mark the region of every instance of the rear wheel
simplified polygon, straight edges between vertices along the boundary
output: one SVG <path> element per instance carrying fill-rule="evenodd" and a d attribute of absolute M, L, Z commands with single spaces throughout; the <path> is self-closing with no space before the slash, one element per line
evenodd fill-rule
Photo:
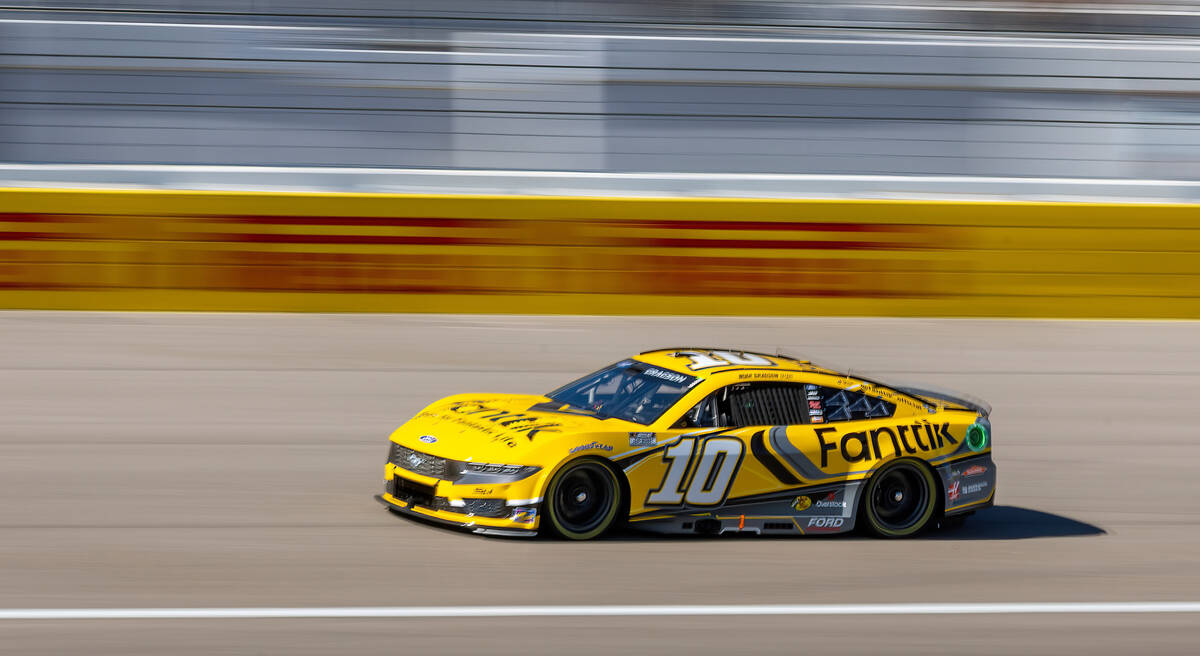
<path fill-rule="evenodd" d="M 899 460 L 883 468 L 868 481 L 864 496 L 864 513 L 867 528 L 877 536 L 887 538 L 898 538 L 916 535 L 929 526 L 937 509 L 936 485 L 932 471 L 922 463 L 910 460 Z"/>
<path fill-rule="evenodd" d="M 549 485 L 544 499 L 545 517 L 554 533 L 564 538 L 575 540 L 586 540 L 600 536 L 614 525 L 622 508 L 621 499 L 621 486 L 614 471 L 602 461 L 590 459 L 571 462 L 556 474 Z"/>

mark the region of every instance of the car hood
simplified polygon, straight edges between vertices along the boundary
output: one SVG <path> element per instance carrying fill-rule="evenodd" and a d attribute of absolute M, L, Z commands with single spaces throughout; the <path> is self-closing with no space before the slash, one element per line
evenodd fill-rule
<path fill-rule="evenodd" d="M 580 411 L 573 411 L 543 396 L 529 395 L 460 395 L 443 399 L 431 405 L 393 432 L 391 440 L 431 455 L 457 460 L 509 464 L 538 464 L 547 447 L 583 435 L 593 436 L 599 433 L 624 433 L 647 429 L 643 426 L 613 418 L 602 419 Z"/>

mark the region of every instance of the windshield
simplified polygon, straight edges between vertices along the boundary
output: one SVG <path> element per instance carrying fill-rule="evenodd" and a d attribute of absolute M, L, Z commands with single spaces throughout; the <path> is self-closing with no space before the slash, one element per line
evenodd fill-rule
<path fill-rule="evenodd" d="M 611 417 L 645 425 L 652 423 L 681 398 L 700 379 L 633 360 L 626 360 L 584 377 L 549 394 L 549 399 L 575 407 L 590 411 L 603 418 Z"/>

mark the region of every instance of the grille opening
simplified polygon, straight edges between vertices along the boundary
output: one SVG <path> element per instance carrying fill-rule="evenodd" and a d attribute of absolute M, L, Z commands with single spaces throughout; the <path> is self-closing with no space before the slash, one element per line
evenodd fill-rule
<path fill-rule="evenodd" d="M 685 522 L 680 526 L 684 530 L 689 530 L 693 528 L 693 522 Z"/>
<path fill-rule="evenodd" d="M 435 509 L 461 514 L 465 514 L 496 518 L 504 517 L 509 514 L 509 509 L 505 506 L 505 499 L 491 499 L 469 498 L 461 500 L 465 503 L 461 506 L 455 506 L 451 504 L 449 499 L 445 497 L 436 497 L 435 502 Z"/>
<path fill-rule="evenodd" d="M 389 462 L 402 469 L 433 478 L 446 479 L 450 477 L 450 463 L 447 459 L 423 453 L 403 446 L 393 442 L 389 454 Z"/>
<path fill-rule="evenodd" d="M 397 477 L 392 479 L 390 493 L 395 497 L 412 505 L 434 507 L 434 488 Z"/>
<path fill-rule="evenodd" d="M 794 524 L 786 522 L 765 522 L 762 527 L 766 530 L 790 530 L 794 529 Z"/>

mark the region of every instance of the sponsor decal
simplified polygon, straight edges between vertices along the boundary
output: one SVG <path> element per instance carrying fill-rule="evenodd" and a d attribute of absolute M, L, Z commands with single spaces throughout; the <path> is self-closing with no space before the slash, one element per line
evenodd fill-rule
<path fill-rule="evenodd" d="M 811 400 L 808 402 L 808 406 L 810 409 L 814 409 L 821 410 L 821 405 L 820 401 Z"/>
<path fill-rule="evenodd" d="M 909 425 L 898 425 L 894 427 L 883 427 L 868 431 L 848 432 L 838 438 L 836 426 L 814 429 L 821 452 L 821 468 L 828 467 L 829 452 L 839 452 L 843 460 L 850 463 L 881 459 L 886 456 L 902 456 L 941 449 L 947 444 L 958 444 L 958 440 L 951 435 L 948 422 L 938 427 L 927 422 L 919 422 Z M 889 446 L 891 453 L 884 453 Z"/>
<path fill-rule="evenodd" d="M 649 432 L 631 432 L 629 435 L 629 442 L 630 446 L 636 447 L 655 446 L 657 442 L 655 433 Z"/>
<path fill-rule="evenodd" d="M 809 519 L 807 526 L 814 529 L 834 530 L 840 528 L 844 525 L 845 519 L 840 517 L 815 517 Z"/>
<path fill-rule="evenodd" d="M 435 436 L 429 435 L 423 435 L 418 438 L 421 442 L 426 443 L 435 443 L 439 440 Z"/>
<path fill-rule="evenodd" d="M 796 512 L 802 512 L 808 509 L 812 504 L 811 498 L 807 496 L 800 496 L 795 498 L 791 506 Z"/>
<path fill-rule="evenodd" d="M 960 495 L 960 482 L 956 480 L 952 484 L 947 490 L 947 494 L 948 500 L 953 501 L 957 500 Z"/>
<path fill-rule="evenodd" d="M 606 445 L 593 441 L 591 443 L 580 445 L 570 449 L 569 453 L 572 454 L 587 450 L 601 450 L 610 452 L 613 450 L 613 446 Z"/>
<path fill-rule="evenodd" d="M 410 465 L 414 467 L 419 467 L 426 461 L 420 454 L 414 453 L 409 453 L 406 458 Z"/>
<path fill-rule="evenodd" d="M 988 438 L 989 428 L 982 424 L 977 422 L 972 424 L 967 428 L 965 440 L 969 449 L 976 452 L 982 451 L 987 447 L 989 439 Z"/>
<path fill-rule="evenodd" d="M 977 483 L 971 483 L 962 486 L 962 494 L 975 494 L 986 490 L 989 485 L 987 482 L 979 482 Z"/>
<path fill-rule="evenodd" d="M 496 488 L 484 487 L 473 487 L 473 493 L 476 494 L 489 495 L 494 494 Z"/>
<path fill-rule="evenodd" d="M 820 509 L 834 509 L 843 510 L 847 507 L 845 501 L 839 500 L 838 501 L 836 492 L 829 492 L 825 498 L 817 501 L 814 505 L 815 508 Z"/>
<path fill-rule="evenodd" d="M 468 420 L 464 417 L 461 423 L 489 433 L 488 428 L 500 429 L 500 433 L 495 435 L 494 440 L 503 442 L 511 447 L 515 447 L 512 434 L 523 435 L 530 441 L 540 432 L 560 432 L 561 423 L 548 421 L 543 418 L 518 412 L 510 412 L 475 402 L 456 402 L 448 406 L 448 410 L 458 415 L 466 415 L 473 419 L 485 420 L 488 424 Z"/>
<path fill-rule="evenodd" d="M 975 465 L 968 468 L 962 472 L 962 476 L 969 477 L 979 475 L 986 473 L 987 469 L 986 467 L 979 465 Z"/>
<path fill-rule="evenodd" d="M 823 415 L 822 410 L 818 409 L 811 409 L 808 411 L 810 416 L 812 416 Z"/>
<path fill-rule="evenodd" d="M 647 366 L 642 373 L 645 375 L 676 383 L 683 383 L 690 380 L 694 380 L 694 378 L 686 375 L 660 368 Z"/>
<path fill-rule="evenodd" d="M 810 417 L 810 422 L 814 424 L 819 424 L 824 422 L 823 416 L 819 415 L 815 415 Z"/>
<path fill-rule="evenodd" d="M 805 387 L 806 391 L 811 391 L 809 392 L 818 391 L 818 388 L 819 389 L 817 385 L 813 384 L 805 384 Z"/>

